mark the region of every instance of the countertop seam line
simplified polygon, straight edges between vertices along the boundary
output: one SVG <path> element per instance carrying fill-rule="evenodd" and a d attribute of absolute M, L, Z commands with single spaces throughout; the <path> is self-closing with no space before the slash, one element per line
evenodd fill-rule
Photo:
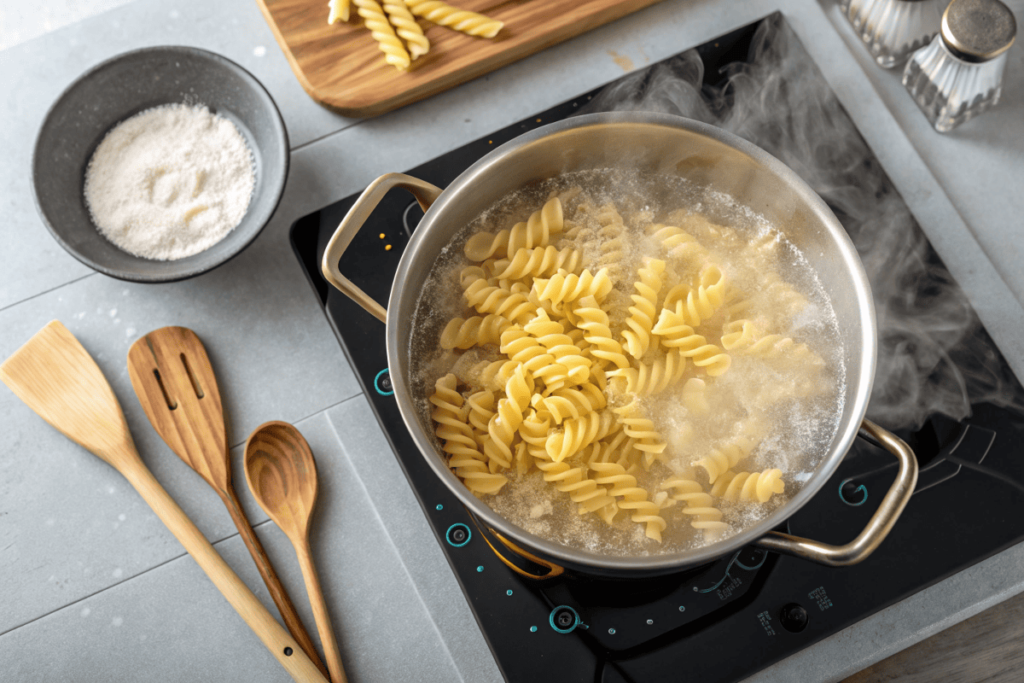
<path fill-rule="evenodd" d="M 60 284 L 9 304 L 0 308 L 0 313 L 44 295 L 55 291 L 80 281 L 98 274 L 94 271 L 72 280 Z"/>
<path fill-rule="evenodd" d="M 341 400 L 300 418 L 293 420 L 291 424 L 297 424 L 306 420 L 310 419 L 328 411 L 364 394 L 360 391 L 352 395 Z M 232 449 L 244 446 L 248 438 L 248 436 L 240 441 L 230 446 L 229 449 Z"/>
<path fill-rule="evenodd" d="M 362 120 L 329 132 L 310 140 L 308 140 L 297 145 L 291 149 L 291 153 L 295 153 L 305 148 L 325 140 L 343 132 L 347 131 L 362 125 L 366 122 L 366 120 Z"/>
<path fill-rule="evenodd" d="M 183 552 L 116 583 L 112 584 L 48 612 L 37 616 L 0 633 L 1 638 L 33 623 L 63 610 L 67 609 L 101 594 L 140 578 L 149 573 L 185 557 L 190 557 L 187 551 Z M 235 537 L 239 537 L 239 533 L 236 531 L 215 541 L 210 541 L 211 545 L 215 547 Z M 270 518 L 251 525 L 255 529 L 272 522 Z"/>

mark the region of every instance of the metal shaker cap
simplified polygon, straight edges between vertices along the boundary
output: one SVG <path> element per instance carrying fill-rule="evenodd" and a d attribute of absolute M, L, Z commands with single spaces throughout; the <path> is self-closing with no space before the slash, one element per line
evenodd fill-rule
<path fill-rule="evenodd" d="M 952 0 L 942 16 L 941 33 L 944 43 L 957 57 L 972 62 L 982 62 L 990 60 L 1007 50 L 1013 44 L 1016 34 L 1016 22 L 1012 11 L 999 0 Z"/>

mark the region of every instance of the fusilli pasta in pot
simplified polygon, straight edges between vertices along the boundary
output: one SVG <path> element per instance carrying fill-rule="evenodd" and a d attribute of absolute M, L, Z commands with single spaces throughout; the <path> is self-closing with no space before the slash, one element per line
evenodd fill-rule
<path fill-rule="evenodd" d="M 454 271 L 467 312 L 450 319 L 441 334 L 441 347 L 461 361 L 437 383 L 430 399 L 437 435 L 450 466 L 476 496 L 505 495 L 520 482 L 541 481 L 587 520 L 620 529 L 630 525 L 652 544 L 674 529 L 697 529 L 707 543 L 736 528 L 735 505 L 759 506 L 786 492 L 785 471 L 765 459 L 765 411 L 780 400 L 809 395 L 824 375 L 822 358 L 792 335 L 763 332 L 784 314 L 764 313 L 767 290 L 791 311 L 807 301 L 773 271 L 766 274 L 764 292 L 744 280 L 708 239 L 743 249 L 744 242 L 727 228 L 690 215 L 670 215 L 671 224 L 653 222 L 654 212 L 635 206 L 622 213 L 611 203 L 597 203 L 579 191 L 552 195 L 526 219 L 507 229 L 470 235 L 462 251 L 472 263 Z M 759 387 L 747 387 L 745 373 L 762 363 L 787 376 Z M 767 250 L 750 268 L 771 268 L 777 256 L 773 241 L 758 237 L 755 248 Z M 636 240 L 654 246 L 658 259 L 635 250 Z M 755 466 L 763 472 L 736 472 L 735 468 Z"/>

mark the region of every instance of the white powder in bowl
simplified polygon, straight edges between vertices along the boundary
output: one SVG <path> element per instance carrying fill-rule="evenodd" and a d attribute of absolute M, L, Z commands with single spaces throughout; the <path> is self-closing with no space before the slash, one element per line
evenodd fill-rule
<path fill-rule="evenodd" d="M 176 260 L 201 252 L 220 241 L 241 222 L 252 196 L 254 184 L 253 158 L 245 140 L 233 123 L 201 106 L 167 105 L 144 111 L 120 123 L 105 136 L 90 160 L 85 177 L 85 199 L 95 224 L 103 235 L 120 248 L 134 255 L 155 260 Z"/>

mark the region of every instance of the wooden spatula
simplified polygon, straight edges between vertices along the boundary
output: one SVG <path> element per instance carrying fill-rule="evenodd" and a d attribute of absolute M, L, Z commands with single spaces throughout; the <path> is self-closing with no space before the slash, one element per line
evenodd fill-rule
<path fill-rule="evenodd" d="M 128 367 L 131 382 L 142 407 L 156 431 L 173 451 L 211 486 L 221 498 L 247 547 L 288 629 L 324 676 L 329 676 L 294 606 L 245 514 L 234 490 L 224 416 L 216 377 L 204 347 L 194 331 L 183 327 L 165 327 L 149 333 L 135 342 L 129 350 Z"/>
<path fill-rule="evenodd" d="M 295 681 L 323 683 L 327 680 L 290 635 L 274 618 L 216 551 L 145 466 L 137 452 L 119 403 L 98 366 L 73 335 L 58 321 L 52 321 L 0 366 L 0 378 L 22 401 L 59 431 L 112 466 L 125 477 L 200 566 L 234 608 Z"/>

